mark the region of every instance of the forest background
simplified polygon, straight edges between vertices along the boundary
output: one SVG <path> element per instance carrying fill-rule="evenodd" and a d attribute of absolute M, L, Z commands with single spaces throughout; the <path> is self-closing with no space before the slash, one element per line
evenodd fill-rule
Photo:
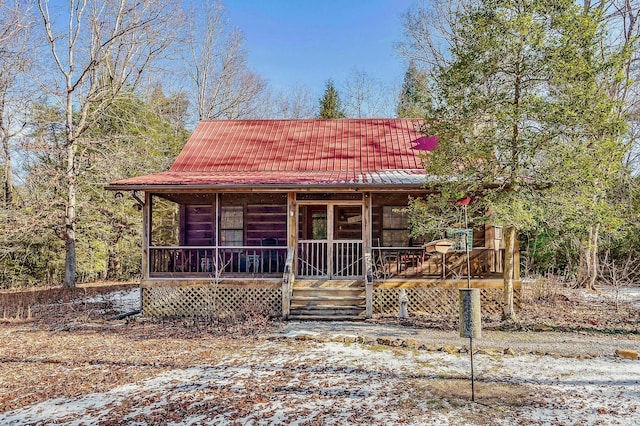
<path fill-rule="evenodd" d="M 581 1 L 437 1 L 411 7 L 404 16 L 404 37 L 396 47 L 407 69 L 403 82 L 389 88 L 363 70 L 354 69 L 347 80 L 335 83 L 328 75 L 324 94 L 319 100 L 310 89 L 298 84 L 283 92 L 273 90 L 264 78 L 252 71 L 241 31 L 230 27 L 222 2 L 204 2 L 196 12 L 187 2 L 94 0 L 48 1 L 0 0 L 0 179 L 0 288 L 66 284 L 107 279 L 128 280 L 140 277 L 141 253 L 141 217 L 131 196 L 103 190 L 108 181 L 167 170 L 199 119 L 320 118 L 397 116 L 426 118 L 439 133 L 461 142 L 434 162 L 433 175 L 451 173 L 444 165 L 455 159 L 475 161 L 482 153 L 469 145 L 488 129 L 504 128 L 511 132 L 490 134 L 512 142 L 506 145 L 515 178 L 544 167 L 546 179 L 532 186 L 527 178 L 499 194 L 517 194 L 490 206 L 520 236 L 524 275 L 559 275 L 575 285 L 593 286 L 597 281 L 632 281 L 638 277 L 640 256 L 639 95 L 638 45 L 640 4 L 630 0 Z M 412 211 L 415 233 L 434 225 L 434 213 L 417 204 Z M 513 60 L 514 45 L 525 54 L 539 52 L 529 60 Z M 482 146 L 500 160 L 503 146 Z M 567 22 L 582 22 L 569 32 Z M 490 100 L 496 108 L 479 108 Z M 459 197 L 455 187 L 446 196 Z M 440 210 L 441 221 L 451 212 Z M 474 175 L 475 183 L 488 177 Z M 490 28 L 487 22 L 502 23 Z"/>

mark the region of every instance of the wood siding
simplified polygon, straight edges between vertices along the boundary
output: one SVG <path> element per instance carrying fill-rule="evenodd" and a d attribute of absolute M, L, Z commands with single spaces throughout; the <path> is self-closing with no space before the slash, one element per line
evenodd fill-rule
<path fill-rule="evenodd" d="M 286 194 L 220 194 L 220 206 L 234 206 L 241 207 L 242 218 L 243 240 L 241 245 L 256 246 L 265 245 L 276 245 L 283 246 L 287 245 L 287 203 Z M 180 211 L 180 244 L 187 246 L 211 246 L 216 245 L 217 239 L 215 234 L 216 226 L 215 202 L 208 204 L 192 204 L 182 205 Z"/>
<path fill-rule="evenodd" d="M 184 235 L 184 245 L 197 246 L 207 246 L 215 244 L 215 228 L 214 224 L 215 218 L 214 205 L 188 205 L 183 207 L 181 214 L 184 219 L 183 232 L 180 233 Z"/>

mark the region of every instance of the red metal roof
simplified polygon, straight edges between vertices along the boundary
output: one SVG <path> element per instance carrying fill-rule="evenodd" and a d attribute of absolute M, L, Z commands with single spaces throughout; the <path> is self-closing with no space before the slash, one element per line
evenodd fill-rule
<path fill-rule="evenodd" d="M 305 120 L 210 120 L 200 122 L 168 172 L 111 182 L 110 187 L 136 187 L 160 185 L 228 186 L 241 185 L 287 185 L 306 184 L 329 185 L 357 183 L 373 184 L 388 183 L 407 183 L 425 175 L 418 152 L 411 148 L 422 135 L 417 129 L 420 121 L 408 119 L 342 119 L 337 120 L 309 119 Z"/>

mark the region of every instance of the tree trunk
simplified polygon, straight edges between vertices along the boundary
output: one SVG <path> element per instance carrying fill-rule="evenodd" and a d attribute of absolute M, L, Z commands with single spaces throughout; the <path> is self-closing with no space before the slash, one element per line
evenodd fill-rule
<path fill-rule="evenodd" d="M 9 147 L 9 139 L 4 137 L 3 141 L 4 161 L 5 159 L 4 168 L 4 184 L 5 206 L 8 210 L 13 204 L 13 185 L 12 174 L 11 159 L 11 155 Z"/>
<path fill-rule="evenodd" d="M 513 286 L 515 265 L 515 257 L 514 253 L 516 245 L 516 228 L 511 226 L 504 229 L 505 249 L 503 271 L 504 284 L 503 289 L 503 314 L 502 319 L 509 321 L 516 321 L 516 317 L 514 307 L 514 290 Z"/>
<path fill-rule="evenodd" d="M 106 275 L 106 279 L 113 279 L 118 280 L 122 275 L 122 265 L 119 253 L 115 248 L 115 244 L 114 244 L 108 248 L 107 270 Z"/>
<path fill-rule="evenodd" d="M 8 210 L 13 204 L 13 182 L 12 177 L 11 154 L 9 143 L 10 141 L 9 129 L 5 125 L 4 119 L 5 105 L 5 97 L 6 87 L 2 87 L 2 92 L 0 95 L 0 129 L 2 129 L 2 145 L 4 160 L 4 190 L 5 206 Z"/>
<path fill-rule="evenodd" d="M 67 95 L 66 116 L 66 128 L 67 168 L 66 172 L 67 188 L 67 199 L 64 217 L 65 227 L 65 237 L 64 235 L 65 247 L 64 282 L 65 287 L 70 288 L 76 286 L 76 212 L 77 202 L 76 198 L 77 190 L 78 174 L 76 170 L 76 153 L 78 149 L 78 141 L 73 134 L 73 92 L 68 91 Z"/>
<path fill-rule="evenodd" d="M 579 267 L 577 281 L 578 286 L 593 290 L 595 287 L 595 283 L 597 278 L 598 264 L 598 249 L 599 225 L 597 224 L 590 227 L 587 239 L 580 242 L 580 254 Z"/>
<path fill-rule="evenodd" d="M 76 197 L 77 189 L 77 176 L 75 163 L 75 159 L 77 147 L 77 142 L 73 140 L 67 142 L 67 168 L 66 172 L 67 188 L 67 199 L 65 215 L 65 271 L 64 286 L 68 288 L 75 287 L 76 283 L 76 213 L 77 201 Z"/>

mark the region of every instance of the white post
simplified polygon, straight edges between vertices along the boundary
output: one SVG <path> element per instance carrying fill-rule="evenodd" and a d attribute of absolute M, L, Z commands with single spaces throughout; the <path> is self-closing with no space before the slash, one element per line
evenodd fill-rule
<path fill-rule="evenodd" d="M 408 297 L 406 291 L 403 287 L 400 291 L 399 297 L 400 311 L 399 318 L 404 319 L 408 318 L 407 305 L 408 307 Z"/>

